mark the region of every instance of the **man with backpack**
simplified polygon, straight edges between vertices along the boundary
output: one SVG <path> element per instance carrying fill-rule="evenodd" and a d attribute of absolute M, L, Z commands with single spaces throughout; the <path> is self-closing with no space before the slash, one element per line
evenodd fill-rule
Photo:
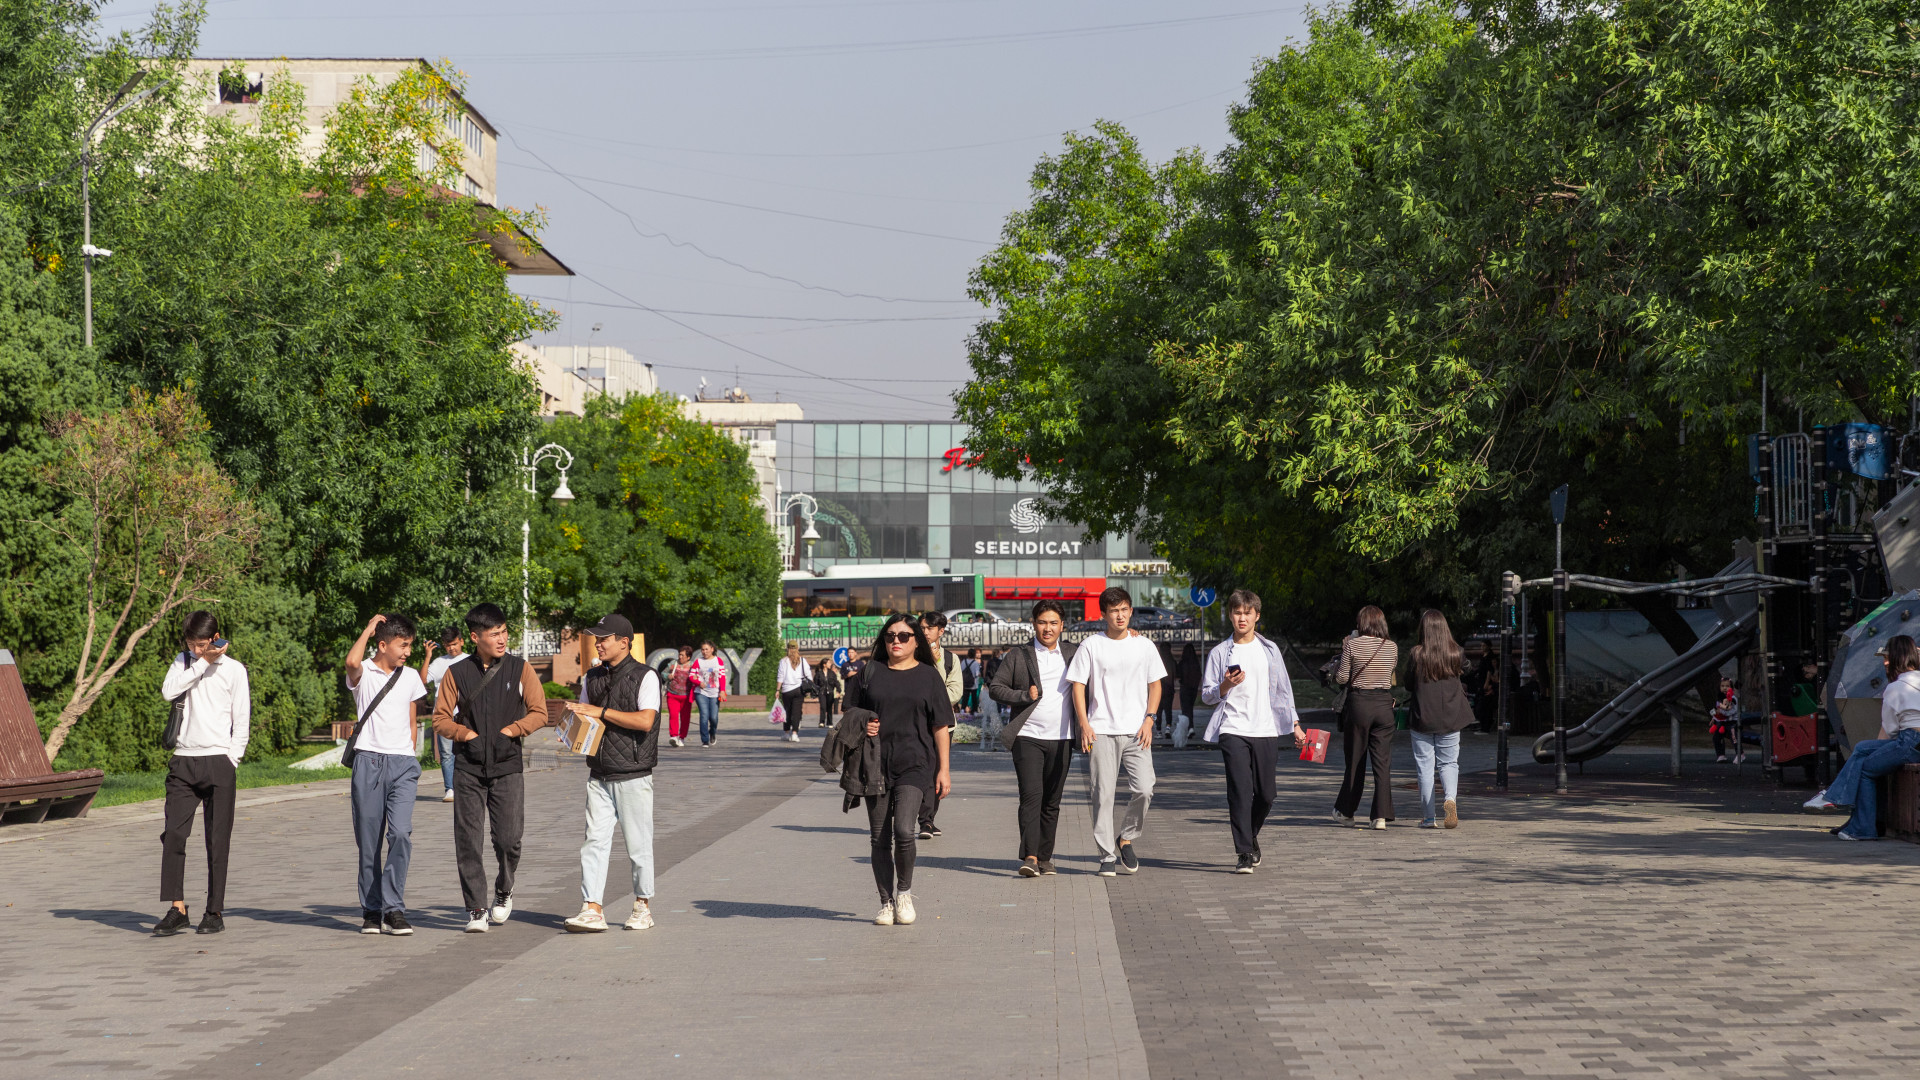
<path fill-rule="evenodd" d="M 601 720 L 604 726 L 596 753 L 587 757 L 589 776 L 586 792 L 586 835 L 581 851 L 583 909 L 563 924 L 572 933 L 604 932 L 608 927 L 602 904 L 615 825 L 620 827 L 632 870 L 634 905 L 625 925 L 628 930 L 644 930 L 654 925 L 649 903 L 654 891 L 653 823 L 654 789 L 652 773 L 658 758 L 657 720 L 661 702 L 661 686 L 658 673 L 631 655 L 634 629 L 626 617 L 612 613 L 583 633 L 594 638 L 600 664 L 585 673 L 579 703 L 569 707 L 574 712 Z"/>
<path fill-rule="evenodd" d="M 474 652 L 449 668 L 442 680 L 434 717 L 434 731 L 455 742 L 454 842 L 461 887 L 469 917 L 465 931 L 477 934 L 507 921 L 513 910 L 512 892 L 524 825 L 524 788 L 522 739 L 548 725 L 544 688 L 530 664 L 506 651 L 509 635 L 504 612 L 495 604 L 481 603 L 468 612 L 465 621 L 474 643 Z M 490 906 L 487 897 L 481 840 L 490 831 L 498 867 Z"/>
<path fill-rule="evenodd" d="M 922 631 L 932 651 L 936 670 L 942 678 L 951 708 L 959 704 L 963 691 L 963 685 L 959 659 L 939 644 L 947 624 L 947 618 L 937 610 L 922 614 L 919 620 Z M 919 839 L 930 839 L 942 835 L 935 822 L 940 800 L 933 786 L 928 786 L 925 790 L 919 813 Z"/>
<path fill-rule="evenodd" d="M 405 916 L 404 894 L 411 853 L 411 820 L 421 771 L 417 752 L 418 702 L 427 692 L 417 672 L 407 666 L 416 636 L 415 625 L 403 615 L 375 614 L 347 652 L 343 665 L 346 686 L 353 700 L 357 720 L 341 760 L 351 769 L 351 808 L 358 855 L 358 886 L 363 934 L 411 935 L 412 929 Z M 374 638 L 374 654 L 369 664 L 366 659 L 369 638 Z M 380 863 L 383 838 L 387 856 L 384 869 Z"/>

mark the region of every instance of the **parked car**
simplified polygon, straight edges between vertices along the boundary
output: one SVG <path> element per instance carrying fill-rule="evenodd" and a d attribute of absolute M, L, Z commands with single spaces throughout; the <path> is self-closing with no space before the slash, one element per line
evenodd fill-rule
<path fill-rule="evenodd" d="M 986 609 L 955 609 L 942 612 L 948 618 L 948 626 L 942 643 L 949 648 L 1004 647 L 1023 643 L 1031 639 L 1033 630 L 1030 623 L 1008 620 Z"/>
<path fill-rule="evenodd" d="M 1199 629 L 1199 623 L 1195 618 L 1167 608 L 1148 606 L 1135 606 L 1129 626 L 1144 633 L 1153 630 L 1178 630 Z M 1093 619 L 1069 624 L 1069 632 L 1103 632 L 1105 625 L 1104 620 Z"/>

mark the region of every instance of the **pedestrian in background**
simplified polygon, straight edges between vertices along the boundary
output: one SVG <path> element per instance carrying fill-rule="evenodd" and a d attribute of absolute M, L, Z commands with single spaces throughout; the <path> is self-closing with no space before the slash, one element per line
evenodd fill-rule
<path fill-rule="evenodd" d="M 1343 641 L 1341 654 L 1336 661 L 1332 681 L 1348 688 L 1341 719 L 1346 770 L 1336 802 L 1335 817 L 1343 823 L 1353 824 L 1363 792 L 1369 762 L 1373 773 L 1374 789 L 1370 824 L 1374 830 L 1384 830 L 1394 817 L 1390 779 L 1392 741 L 1395 728 L 1393 687 L 1398 647 L 1390 640 L 1383 610 L 1371 604 L 1359 610 L 1355 631 Z"/>
<path fill-rule="evenodd" d="M 594 637 L 598 663 L 582 679 L 580 701 L 568 707 L 571 712 L 600 720 L 605 725 L 596 753 L 585 758 L 590 772 L 586 788 L 585 837 L 581 850 L 583 910 L 562 924 L 569 933 L 600 932 L 608 929 L 602 902 L 611 855 L 614 828 L 619 827 L 632 871 L 634 905 L 624 927 L 640 931 L 654 926 L 649 903 L 654 894 L 654 787 L 652 774 L 658 759 L 657 721 L 661 700 L 661 684 L 658 673 L 631 655 L 634 629 L 626 617 L 612 613 L 584 633 Z"/>
<path fill-rule="evenodd" d="M 712 641 L 701 642 L 699 657 L 690 675 L 690 683 L 695 689 L 695 700 L 699 716 L 699 731 L 702 747 L 709 747 L 717 742 L 719 711 L 727 696 L 727 671 L 724 661 L 717 656 L 717 649 Z"/>
<path fill-rule="evenodd" d="M 1476 722 L 1461 679 L 1465 656 L 1442 613 L 1428 608 L 1421 616 L 1418 642 L 1410 651 L 1410 728 L 1421 801 L 1423 829 L 1436 827 L 1434 797 L 1436 771 L 1443 791 L 1442 823 L 1446 829 L 1457 828 L 1458 757 L 1462 731 Z"/>
<path fill-rule="evenodd" d="M 1878 841 L 1877 779 L 1890 775 L 1906 765 L 1920 763 L 1920 650 L 1911 636 L 1899 635 L 1888 639 L 1882 661 L 1888 678 L 1882 696 L 1880 740 L 1859 740 L 1831 786 L 1803 804 L 1811 810 L 1851 807 L 1850 819 L 1834 833 L 1842 841 Z"/>
<path fill-rule="evenodd" d="M 436 702 L 439 685 L 447 669 L 464 657 L 464 639 L 458 627 L 448 626 L 439 635 L 438 645 L 445 652 L 439 657 L 434 656 L 436 642 L 429 640 L 425 646 L 420 671 L 421 678 L 429 692 L 428 709 Z M 444 790 L 441 802 L 451 803 L 454 798 L 454 752 L 451 740 L 434 734 L 434 745 L 442 776 Z"/>
<path fill-rule="evenodd" d="M 933 652 L 919 624 L 898 612 L 887 619 L 875 641 L 869 659 L 860 677 L 849 684 L 848 706 L 874 712 L 865 733 L 879 740 L 885 791 L 877 796 L 862 796 L 869 820 L 871 866 L 883 905 L 875 919 L 877 925 L 910 925 L 918 918 L 911 893 L 916 856 L 920 802 L 927 788 L 942 798 L 950 792 L 949 760 L 952 713 L 946 686 L 934 668 Z"/>
<path fill-rule="evenodd" d="M 817 665 L 814 678 L 820 708 L 820 727 L 832 727 L 835 709 L 844 691 L 844 682 L 838 669 L 828 656 L 821 658 Z"/>
<path fill-rule="evenodd" d="M 1183 647 L 1177 668 L 1180 690 L 1181 710 L 1189 730 L 1193 723 L 1195 704 L 1200 698 L 1203 681 L 1202 663 L 1194 643 L 1188 642 Z"/>
<path fill-rule="evenodd" d="M 1078 646 L 1060 639 L 1065 624 L 1063 610 L 1056 600 L 1040 600 L 1033 605 L 1030 617 L 1035 632 L 1032 642 L 1010 649 L 987 686 L 987 698 L 1005 705 L 1011 716 L 1000 732 L 998 743 L 1011 752 L 1017 778 L 1020 845 L 1018 874 L 1026 878 L 1056 874 L 1053 858 L 1060 805 L 1071 764 L 1074 720 L 1067 672 Z"/>
<path fill-rule="evenodd" d="M 950 713 L 959 703 L 963 690 L 959 658 L 939 645 L 948 623 L 945 615 L 937 611 L 926 613 L 920 617 L 919 624 L 933 656 L 933 664 L 947 691 Z M 943 835 L 935 820 L 942 797 L 929 783 L 925 789 L 919 811 L 919 839 L 931 839 Z"/>
<path fill-rule="evenodd" d="M 669 744 L 676 747 L 683 747 L 689 724 L 689 715 L 693 709 L 692 688 L 688 677 L 693 669 L 692 647 L 681 645 L 669 668 L 666 681 L 666 695 L 669 717 Z"/>
<path fill-rule="evenodd" d="M 1156 737 L 1170 737 L 1173 733 L 1177 687 L 1176 666 L 1170 646 L 1161 643 L 1158 647 L 1162 668 L 1168 674 L 1161 681 L 1161 689 L 1156 716 L 1155 731 Z"/>
<path fill-rule="evenodd" d="M 346 749 L 351 753 L 350 806 L 358 857 L 358 888 L 363 934 L 412 935 L 412 929 L 405 915 L 405 889 L 411 855 L 411 824 L 420 773 L 417 745 L 419 701 L 428 693 L 423 679 L 407 665 L 417 633 L 413 623 L 402 615 L 375 614 L 348 650 L 343 662 L 343 676 L 358 719 Z M 374 642 L 373 657 L 367 660 L 369 638 Z M 387 854 L 383 867 L 381 856 L 383 843 Z"/>
<path fill-rule="evenodd" d="M 1152 756 L 1152 730 L 1165 670 L 1155 644 L 1128 631 L 1133 608 L 1128 591 L 1115 586 L 1102 592 L 1099 600 L 1106 631 L 1082 641 L 1067 671 L 1081 750 L 1087 755 L 1087 780 L 1093 819 L 1093 837 L 1100 856 L 1099 875 L 1111 877 L 1122 870 L 1132 875 L 1141 867 L 1132 842 L 1142 834 L 1155 780 Z M 1131 792 L 1116 846 L 1112 809 L 1118 776 L 1124 769 Z"/>
<path fill-rule="evenodd" d="M 1236 854 L 1236 873 L 1246 874 L 1262 864 L 1263 855 L 1257 839 L 1277 796 L 1276 772 L 1281 732 L 1297 737 L 1304 735 L 1295 706 L 1290 680 L 1279 646 L 1255 631 L 1262 610 L 1259 596 L 1245 589 L 1232 591 L 1226 604 L 1233 634 L 1209 652 L 1201 689 L 1201 699 L 1214 707 L 1203 741 L 1219 744 L 1223 757 L 1230 828 Z"/>
<path fill-rule="evenodd" d="M 182 626 L 182 651 L 168 667 L 159 692 L 170 703 L 183 698 L 184 718 L 168 764 L 162 838 L 161 900 L 172 904 L 152 930 L 155 936 L 173 936 L 191 922 L 184 896 L 186 847 L 196 806 L 202 808 L 208 870 L 206 903 L 196 933 L 220 933 L 223 929 L 224 894 L 236 795 L 236 771 L 250 738 L 250 684 L 245 666 L 226 654 L 230 644 L 220 633 L 217 619 L 208 611 L 194 611 L 185 616 Z"/>
<path fill-rule="evenodd" d="M 961 661 L 962 693 L 960 708 L 971 718 L 976 714 L 981 684 L 981 668 L 978 649 L 969 649 Z"/>
<path fill-rule="evenodd" d="M 804 703 L 810 681 L 810 669 L 800 653 L 799 644 L 789 642 L 785 656 L 778 663 L 776 692 L 784 714 L 782 739 L 793 744 L 799 742 L 798 730 L 804 709 Z"/>

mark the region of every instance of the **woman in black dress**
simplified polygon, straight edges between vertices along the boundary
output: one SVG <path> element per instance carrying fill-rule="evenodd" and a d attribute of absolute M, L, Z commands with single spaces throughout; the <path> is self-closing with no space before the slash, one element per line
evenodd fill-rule
<path fill-rule="evenodd" d="M 935 668 L 931 650 L 918 624 L 906 614 L 894 614 L 884 623 L 862 672 L 847 688 L 847 706 L 868 709 L 878 716 L 867 724 L 867 736 L 879 738 L 884 794 L 864 797 L 870 828 L 871 863 L 883 905 L 874 922 L 879 925 L 910 925 L 916 917 L 911 891 L 923 790 L 931 786 L 941 799 L 950 793 L 949 754 L 952 713 L 944 682 Z"/>

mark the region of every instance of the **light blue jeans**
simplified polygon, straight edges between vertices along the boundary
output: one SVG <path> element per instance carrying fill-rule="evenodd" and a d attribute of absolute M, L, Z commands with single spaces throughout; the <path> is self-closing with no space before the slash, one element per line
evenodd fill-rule
<path fill-rule="evenodd" d="M 1434 792 L 1435 771 L 1437 766 L 1445 800 L 1452 801 L 1456 799 L 1458 779 L 1458 758 L 1461 736 L 1459 732 L 1437 735 L 1412 732 L 1411 737 L 1420 795 L 1423 824 L 1432 824 L 1436 819 Z"/>
<path fill-rule="evenodd" d="M 717 739 L 719 708 L 718 697 L 696 694 L 695 698 L 699 715 L 699 731 L 702 744 L 706 745 Z"/>
<path fill-rule="evenodd" d="M 436 746 L 443 778 L 443 786 L 448 791 L 453 790 L 454 776 L 454 744 L 452 739 L 444 736 L 435 735 Z"/>
<path fill-rule="evenodd" d="M 632 868 L 634 896 L 650 899 L 654 892 L 653 815 L 654 796 L 653 776 L 623 780 L 588 780 L 586 795 L 586 833 L 581 852 L 583 902 L 601 904 L 609 868 L 615 824 L 620 828 Z"/>
<path fill-rule="evenodd" d="M 1856 743 L 1848 760 L 1827 790 L 1827 799 L 1835 805 L 1851 807 L 1851 816 L 1840 831 L 1856 839 L 1871 840 L 1878 839 L 1876 779 L 1890 774 L 1907 764 L 1920 762 L 1920 730 L 1901 730 L 1891 740 L 1866 740 Z"/>

